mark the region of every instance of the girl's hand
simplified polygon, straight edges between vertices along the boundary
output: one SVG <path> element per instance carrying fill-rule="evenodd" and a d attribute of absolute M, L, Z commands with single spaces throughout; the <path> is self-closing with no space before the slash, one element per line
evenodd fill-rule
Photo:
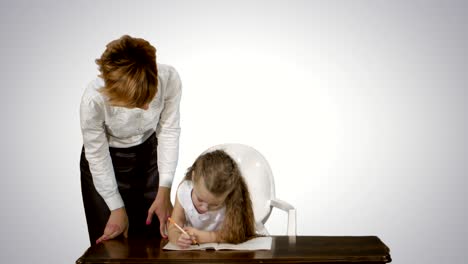
<path fill-rule="evenodd" d="M 112 239 L 123 233 L 125 238 L 126 237 L 128 236 L 128 217 L 126 213 L 126 211 L 124 207 L 113 210 L 110 215 L 103 234 L 100 238 L 96 240 L 96 244 L 109 239 Z"/>
<path fill-rule="evenodd" d="M 181 234 L 178 239 L 176 244 L 180 247 L 183 248 L 188 248 L 192 243 L 192 237 L 186 234 L 182 233 Z"/>
<path fill-rule="evenodd" d="M 186 248 L 195 243 L 193 242 L 196 241 L 198 236 L 196 234 L 200 232 L 199 230 L 192 227 L 185 227 L 183 228 L 187 233 L 188 234 L 181 233 L 178 240 L 177 241 L 177 245 L 182 248 Z"/>
<path fill-rule="evenodd" d="M 192 239 L 198 241 L 198 239 L 197 239 L 200 235 L 202 231 L 199 230 L 193 227 L 189 226 L 185 226 L 183 229 L 190 235 Z"/>
<path fill-rule="evenodd" d="M 187 226 L 183 228 L 185 232 L 186 231 L 189 234 L 191 238 L 192 244 L 196 243 L 197 244 L 201 243 L 200 241 L 204 235 L 205 234 L 210 232 L 205 232 L 189 226 Z"/>
<path fill-rule="evenodd" d="M 199 244 L 202 243 L 221 242 L 223 242 L 217 239 L 217 233 L 213 231 L 204 231 L 188 226 L 182 228 L 195 240 L 191 240 Z"/>

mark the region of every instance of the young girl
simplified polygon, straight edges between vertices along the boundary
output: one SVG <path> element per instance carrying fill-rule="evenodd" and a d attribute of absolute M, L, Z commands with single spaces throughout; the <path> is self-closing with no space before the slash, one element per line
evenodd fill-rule
<path fill-rule="evenodd" d="M 218 242 L 238 243 L 243 242 L 255 236 L 255 221 L 249 191 L 237 165 L 231 157 L 222 150 L 217 150 L 199 156 L 194 163 L 188 170 L 184 179 L 178 187 L 172 218 L 179 226 L 184 226 L 189 236 L 178 230 L 175 225 L 169 224 L 169 241 L 183 248 L 190 246 L 194 240 L 199 243 Z"/>

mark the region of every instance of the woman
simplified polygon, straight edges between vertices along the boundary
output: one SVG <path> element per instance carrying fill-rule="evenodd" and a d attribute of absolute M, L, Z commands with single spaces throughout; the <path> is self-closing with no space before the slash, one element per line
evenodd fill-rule
<path fill-rule="evenodd" d="M 91 244 L 114 238 L 122 234 L 129 237 L 160 236 L 165 237 L 166 221 L 172 210 L 170 191 L 178 159 L 180 127 L 179 122 L 180 117 L 179 108 L 181 93 L 181 82 L 177 71 L 171 66 L 156 63 L 156 49 L 146 40 L 126 35 L 109 43 L 101 57 L 95 61 L 99 67 L 100 75 L 87 86 L 82 98 L 80 108 L 80 119 L 83 143 L 80 165 L 82 194 L 89 234 Z"/>

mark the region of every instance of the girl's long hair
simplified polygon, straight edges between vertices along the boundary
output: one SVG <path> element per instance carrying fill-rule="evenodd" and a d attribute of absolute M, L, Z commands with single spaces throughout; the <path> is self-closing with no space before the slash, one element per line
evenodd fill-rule
<path fill-rule="evenodd" d="M 214 195 L 221 195 L 227 192 L 230 192 L 225 200 L 226 212 L 225 218 L 220 230 L 218 232 L 220 240 L 230 243 L 240 243 L 256 236 L 255 229 L 255 220 L 249 191 L 246 183 L 235 161 L 225 152 L 221 150 L 216 150 L 205 154 L 198 157 L 194 163 L 188 170 L 185 176 L 185 180 L 192 180 L 192 174 L 194 182 L 203 177 L 207 189 Z"/>

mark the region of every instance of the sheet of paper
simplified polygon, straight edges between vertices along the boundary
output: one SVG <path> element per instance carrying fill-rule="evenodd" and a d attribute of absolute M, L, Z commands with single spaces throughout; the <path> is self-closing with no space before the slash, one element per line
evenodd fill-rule
<path fill-rule="evenodd" d="M 272 237 L 257 237 L 242 243 L 237 244 L 225 243 L 208 243 L 200 244 L 200 246 L 194 245 L 190 246 L 189 248 L 183 249 L 172 243 L 168 242 L 163 248 L 163 250 L 204 250 L 208 249 L 221 250 L 244 250 L 248 251 L 255 250 L 271 250 L 272 242 Z"/>

